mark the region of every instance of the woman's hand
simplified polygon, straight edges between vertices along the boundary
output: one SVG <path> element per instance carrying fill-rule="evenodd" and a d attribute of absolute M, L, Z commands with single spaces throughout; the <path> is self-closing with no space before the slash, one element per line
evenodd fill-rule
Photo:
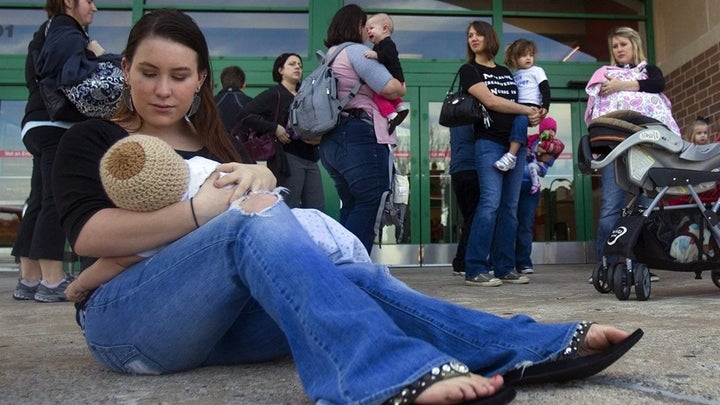
<path fill-rule="evenodd" d="M 67 286 L 65 293 L 67 300 L 73 302 L 82 302 L 87 296 L 91 289 L 86 288 L 81 285 L 79 280 L 76 279 Z"/>
<path fill-rule="evenodd" d="M 287 131 L 284 127 L 278 124 L 275 133 L 276 138 L 282 143 L 285 144 L 292 142 L 290 136 Z"/>
<path fill-rule="evenodd" d="M 97 56 L 101 56 L 105 53 L 105 49 L 95 40 L 91 40 L 88 44 L 86 48 L 92 52 Z"/>
<path fill-rule="evenodd" d="M 214 183 L 215 188 L 223 188 L 229 186 L 233 186 L 233 192 L 228 201 L 228 205 L 251 191 L 273 190 L 276 186 L 276 178 L 268 168 L 262 165 L 233 163 L 227 163 L 219 166 L 217 171 L 224 173 Z"/>
<path fill-rule="evenodd" d="M 602 84 L 600 91 L 600 95 L 604 97 L 620 91 L 639 91 L 639 85 L 636 80 L 628 81 L 623 81 L 612 77 L 607 74 L 604 75 L 607 81 Z"/>
<path fill-rule="evenodd" d="M 532 127 L 539 125 L 539 124 L 543 118 L 543 115 L 541 114 L 541 110 L 535 107 L 529 107 L 530 111 L 527 115 L 528 116 L 529 124 Z"/>
<path fill-rule="evenodd" d="M 232 202 L 242 197 L 251 191 L 270 190 L 275 188 L 276 180 L 272 172 L 264 166 L 252 164 L 227 163 L 218 166 L 217 172 L 209 176 L 193 199 L 193 208 L 198 224 L 202 225 L 226 210 Z"/>

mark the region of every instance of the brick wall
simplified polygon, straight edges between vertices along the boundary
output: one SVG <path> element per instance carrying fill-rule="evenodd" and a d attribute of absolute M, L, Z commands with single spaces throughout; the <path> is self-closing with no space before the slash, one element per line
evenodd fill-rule
<path fill-rule="evenodd" d="M 720 70 L 719 66 L 720 60 L 720 44 L 715 44 L 677 69 L 671 72 L 664 72 L 666 84 L 665 93 L 672 102 L 673 115 L 684 135 L 689 125 L 694 121 L 697 116 L 710 117 L 711 121 L 711 131 L 717 134 L 720 129 Z"/>

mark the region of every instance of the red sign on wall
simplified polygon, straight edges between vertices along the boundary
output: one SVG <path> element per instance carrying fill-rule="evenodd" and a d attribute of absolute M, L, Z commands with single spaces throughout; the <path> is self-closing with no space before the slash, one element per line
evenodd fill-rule
<path fill-rule="evenodd" d="M 28 152 L 24 150 L 0 150 L 0 158 L 32 158 L 32 155 Z"/>

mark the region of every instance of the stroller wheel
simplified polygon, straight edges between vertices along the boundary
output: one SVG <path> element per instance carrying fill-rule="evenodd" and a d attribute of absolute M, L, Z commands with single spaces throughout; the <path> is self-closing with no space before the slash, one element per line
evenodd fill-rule
<path fill-rule="evenodd" d="M 650 273 L 648 267 L 644 264 L 640 263 L 636 263 L 634 267 L 634 280 L 635 292 L 636 296 L 639 301 L 645 301 L 649 298 L 651 290 L 651 286 Z"/>
<path fill-rule="evenodd" d="M 604 294 L 609 293 L 612 289 L 612 276 L 608 277 L 609 272 L 609 268 L 603 267 L 602 263 L 598 263 L 593 270 L 592 276 L 593 278 L 593 285 L 597 291 Z"/>
<path fill-rule="evenodd" d="M 720 288 L 720 270 L 712 270 L 711 274 L 711 278 L 713 282 L 716 286 Z"/>
<path fill-rule="evenodd" d="M 614 266 L 613 275 L 613 289 L 617 299 L 625 301 L 629 298 L 631 285 L 630 274 L 627 269 L 627 266 L 623 263 L 619 263 Z"/>

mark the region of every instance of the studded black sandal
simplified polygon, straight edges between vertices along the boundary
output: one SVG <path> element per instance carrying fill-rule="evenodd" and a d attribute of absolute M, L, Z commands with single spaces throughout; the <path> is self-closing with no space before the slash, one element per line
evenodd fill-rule
<path fill-rule="evenodd" d="M 512 370 L 504 375 L 505 384 L 515 386 L 533 384 L 554 383 L 586 378 L 600 372 L 615 362 L 634 346 L 644 334 L 641 328 L 636 330 L 624 340 L 599 353 L 586 355 L 583 351 L 582 344 L 592 323 L 581 322 L 574 335 L 571 343 L 560 356 L 557 360 L 537 364 L 520 369 Z"/>
<path fill-rule="evenodd" d="M 413 404 L 415 400 L 429 387 L 437 382 L 453 378 L 470 374 L 469 368 L 463 363 L 456 361 L 452 361 L 435 368 L 410 385 L 404 388 L 395 396 L 385 402 L 384 405 L 392 405 Z M 479 398 L 463 402 L 463 404 L 503 405 L 511 402 L 516 397 L 516 391 L 512 388 L 505 386 L 491 396 Z"/>

